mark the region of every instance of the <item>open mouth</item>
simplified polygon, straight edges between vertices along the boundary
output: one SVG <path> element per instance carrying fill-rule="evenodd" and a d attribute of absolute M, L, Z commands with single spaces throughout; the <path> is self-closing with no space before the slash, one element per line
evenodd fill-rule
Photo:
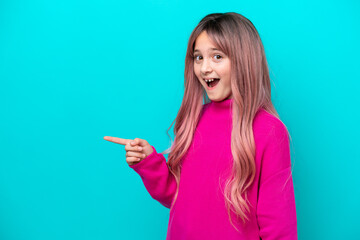
<path fill-rule="evenodd" d="M 207 82 L 208 87 L 212 88 L 216 86 L 220 80 L 219 78 L 213 78 L 211 79 L 205 79 L 206 84 Z"/>

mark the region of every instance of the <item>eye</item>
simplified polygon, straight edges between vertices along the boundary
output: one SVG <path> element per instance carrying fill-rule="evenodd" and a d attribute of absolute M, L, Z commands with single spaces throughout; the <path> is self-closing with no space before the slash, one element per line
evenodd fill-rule
<path fill-rule="evenodd" d="M 217 55 L 214 55 L 214 57 L 217 61 L 218 60 L 222 59 L 222 56 L 219 54 L 215 54 Z"/>
<path fill-rule="evenodd" d="M 195 57 L 194 55 L 194 60 L 197 61 L 198 61 L 202 60 L 202 56 L 198 55 L 196 55 Z"/>

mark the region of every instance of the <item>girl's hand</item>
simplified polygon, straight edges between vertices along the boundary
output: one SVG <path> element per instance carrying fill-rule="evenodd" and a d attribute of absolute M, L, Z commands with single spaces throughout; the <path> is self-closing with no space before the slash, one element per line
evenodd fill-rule
<path fill-rule="evenodd" d="M 128 139 L 124 139 L 115 137 L 105 136 L 104 139 L 105 140 L 119 144 L 124 145 L 125 145 L 126 155 L 126 161 L 130 166 L 135 164 L 139 162 L 145 158 L 153 152 L 153 150 L 151 146 L 147 141 L 143 139 L 135 138 L 134 140 Z"/>

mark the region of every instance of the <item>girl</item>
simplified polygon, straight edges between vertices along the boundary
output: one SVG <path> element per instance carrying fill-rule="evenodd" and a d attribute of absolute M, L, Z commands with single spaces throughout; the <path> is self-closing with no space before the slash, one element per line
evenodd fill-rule
<path fill-rule="evenodd" d="M 172 240 L 183 239 L 235 239 L 240 240 L 297 239 L 297 227 L 294 192 L 291 171 L 289 140 L 287 129 L 280 119 L 271 101 L 271 88 L 268 68 L 263 46 L 258 33 L 253 24 L 245 17 L 236 13 L 208 14 L 200 22 L 193 31 L 189 39 L 185 62 L 185 91 L 183 100 L 175 122 L 174 132 L 175 138 L 168 156 L 168 161 L 145 140 L 137 138 L 131 140 L 112 137 L 103 137 L 108 141 L 125 145 L 127 163 L 140 175 L 146 188 L 151 196 L 170 210 L 167 238 Z"/>

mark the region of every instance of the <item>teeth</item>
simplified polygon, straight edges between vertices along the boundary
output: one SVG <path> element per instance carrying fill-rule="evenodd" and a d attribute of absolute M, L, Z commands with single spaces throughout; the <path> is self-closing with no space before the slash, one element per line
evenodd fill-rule
<path fill-rule="evenodd" d="M 215 80 L 213 79 L 205 79 L 205 82 L 213 82 Z"/>

